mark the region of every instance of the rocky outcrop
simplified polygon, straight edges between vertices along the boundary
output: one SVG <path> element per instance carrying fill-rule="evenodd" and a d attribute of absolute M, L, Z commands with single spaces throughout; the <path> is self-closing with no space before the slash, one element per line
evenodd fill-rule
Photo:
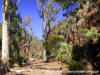
<path fill-rule="evenodd" d="M 91 29 L 91 27 L 96 27 L 99 33 L 100 31 L 100 21 L 99 23 L 100 19 L 100 1 L 98 0 L 93 1 L 95 0 L 91 0 L 90 5 L 90 7 L 89 8 L 85 8 L 89 5 L 84 1 L 86 0 L 83 0 L 83 3 L 82 3 L 80 8 L 77 10 L 72 12 L 72 15 L 75 19 L 76 17 L 76 23 L 74 23 L 72 31 L 69 33 L 69 39 L 74 43 L 78 43 L 78 38 L 77 29 L 80 27 L 84 28 Z M 57 25 L 52 28 L 49 34 L 49 36 L 52 34 L 57 34 L 58 32 L 57 33 L 58 30 L 63 31 L 65 29 L 66 25 L 64 27 L 63 22 L 61 25 Z M 60 34 L 62 34 L 61 32 Z"/>

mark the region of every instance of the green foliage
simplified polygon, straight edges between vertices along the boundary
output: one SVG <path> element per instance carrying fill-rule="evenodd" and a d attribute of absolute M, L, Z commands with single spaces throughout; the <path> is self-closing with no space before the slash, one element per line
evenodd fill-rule
<path fill-rule="evenodd" d="M 83 66 L 83 64 L 79 62 L 74 60 L 70 60 L 68 63 L 68 66 L 69 70 L 73 71 L 76 70 L 82 70 Z"/>
<path fill-rule="evenodd" d="M 76 18 L 73 18 L 71 15 L 68 19 L 68 27 L 67 25 L 68 29 L 67 27 L 68 33 L 73 29 L 74 22 L 75 23 L 76 22 Z"/>
<path fill-rule="evenodd" d="M 32 56 L 36 56 L 35 55 L 39 57 L 41 60 L 43 55 L 42 50 L 38 52 L 32 52 Z"/>
<path fill-rule="evenodd" d="M 95 27 L 93 27 L 89 30 L 87 30 L 87 32 L 85 34 L 86 38 L 93 40 L 94 40 L 95 37 L 96 39 L 98 31 L 97 30 Z"/>
<path fill-rule="evenodd" d="M 67 41 L 67 38 L 66 38 L 68 34 L 72 31 L 74 23 L 76 23 L 76 18 L 75 18 L 71 16 L 68 18 L 64 18 L 63 20 L 59 21 L 58 22 L 56 26 L 55 27 L 56 30 L 54 31 L 56 34 L 64 36 L 66 39 Z"/>
<path fill-rule="evenodd" d="M 83 12 L 82 8 L 81 10 L 80 8 L 78 12 L 79 14 Z"/>
<path fill-rule="evenodd" d="M 69 43 L 63 42 L 62 41 L 58 50 L 57 57 L 57 59 L 64 60 L 65 59 L 69 60 L 69 59 L 71 56 L 72 49 L 72 45 Z"/>
<path fill-rule="evenodd" d="M 83 12 L 85 12 L 81 9 L 79 9 L 77 13 L 79 18 L 82 19 L 83 18 L 82 13 Z"/>
<path fill-rule="evenodd" d="M 60 46 L 60 42 L 63 42 L 64 41 L 64 37 L 60 35 L 61 36 L 54 34 L 50 36 L 44 43 L 45 44 L 43 44 L 47 51 L 47 54 L 55 54 L 56 56 L 57 52 L 57 51 Z"/>
<path fill-rule="evenodd" d="M 57 0 L 55 1 L 59 2 L 63 9 L 64 9 L 69 6 L 67 5 L 71 3 L 71 1 L 77 1 L 79 0 Z"/>
<path fill-rule="evenodd" d="M 71 25 L 75 23 L 76 22 L 76 18 L 73 18 L 71 15 L 68 19 L 68 23 Z"/>
<path fill-rule="evenodd" d="M 90 40 L 93 40 L 95 42 L 97 38 L 97 34 L 98 32 L 96 28 L 94 27 L 90 28 L 92 29 L 83 28 L 79 27 L 81 28 L 78 28 L 77 33 L 78 33 L 78 37 L 80 41 L 81 44 L 84 44 Z"/>
<path fill-rule="evenodd" d="M 79 27 L 77 31 L 79 37 L 84 37 L 84 35 L 82 35 L 86 33 L 88 29 Z"/>
<path fill-rule="evenodd" d="M 16 6 L 16 1 L 9 1 L 9 6 L 10 4 L 9 9 L 8 11 L 9 13 L 10 14 L 17 12 L 15 11 L 18 10 L 18 7 L 16 7 L 17 5 Z"/>
<path fill-rule="evenodd" d="M 65 26 L 68 24 L 67 20 L 69 19 L 65 18 L 62 20 L 57 22 L 57 25 L 55 26 L 56 28 L 55 29 L 57 30 L 54 31 L 56 34 L 66 36 L 66 35 L 68 32 L 68 27 Z"/>
<path fill-rule="evenodd" d="M 50 43 L 55 42 L 64 41 L 64 37 L 60 35 L 61 36 L 55 34 L 51 35 L 48 39 L 47 42 L 52 42 Z"/>
<path fill-rule="evenodd" d="M 10 16 L 9 17 L 9 39 L 10 37 L 9 42 L 10 55 L 9 55 L 12 60 L 14 61 L 18 60 L 16 59 L 19 58 L 20 54 L 19 51 L 20 53 L 20 45 L 19 45 L 22 39 L 22 29 L 20 25 L 22 23 L 22 19 L 21 18 L 20 13 L 16 13 L 16 12 L 18 8 L 16 4 L 16 0 L 15 2 L 10 1 L 9 12 Z"/>
<path fill-rule="evenodd" d="M 61 36 L 54 34 L 52 34 L 44 43 L 45 48 L 48 50 L 56 49 L 58 46 L 59 42 L 64 41 L 64 37 L 60 35 Z"/>

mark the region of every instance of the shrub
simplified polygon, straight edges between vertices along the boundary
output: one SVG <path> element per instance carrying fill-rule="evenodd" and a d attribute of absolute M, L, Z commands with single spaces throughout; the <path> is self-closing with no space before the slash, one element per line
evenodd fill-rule
<path fill-rule="evenodd" d="M 57 57 L 57 59 L 64 60 L 65 59 L 69 60 L 71 56 L 72 49 L 72 45 L 70 43 L 62 42 L 61 43 L 61 44 L 58 50 Z"/>
<path fill-rule="evenodd" d="M 83 64 L 79 62 L 74 60 L 70 60 L 68 64 L 69 71 L 70 69 L 72 71 L 77 70 L 82 70 L 83 68 Z"/>
<path fill-rule="evenodd" d="M 85 34 L 86 38 L 93 40 L 97 37 L 97 32 L 98 32 L 96 28 L 94 27 L 93 26 L 89 31 L 88 29 L 86 33 Z"/>
<path fill-rule="evenodd" d="M 93 40 L 95 42 L 97 39 L 97 34 L 98 32 L 96 28 L 94 27 L 90 28 L 92 29 L 83 28 L 79 27 L 77 31 L 78 34 L 78 38 L 80 39 L 78 39 L 80 42 L 79 46 L 81 44 L 82 45 L 86 43 L 90 40 Z"/>
<path fill-rule="evenodd" d="M 57 54 L 57 50 L 58 50 L 60 46 L 60 42 L 64 42 L 64 37 L 60 35 L 54 34 L 52 35 L 45 41 L 43 45 L 47 51 L 47 55 L 51 55 L 52 54 L 56 55 Z"/>

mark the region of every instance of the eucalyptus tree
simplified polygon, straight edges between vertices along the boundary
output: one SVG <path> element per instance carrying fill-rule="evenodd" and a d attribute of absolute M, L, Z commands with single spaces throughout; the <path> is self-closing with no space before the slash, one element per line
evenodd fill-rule
<path fill-rule="evenodd" d="M 55 2 L 55 0 L 37 0 L 37 4 L 39 12 L 40 12 L 40 16 L 43 20 L 43 39 L 44 43 L 46 39 L 47 41 L 48 35 L 53 24 L 55 20 L 55 18 L 60 8 L 60 5 Z M 45 48 L 43 51 L 43 60 L 46 61 L 47 61 L 46 52 Z"/>
<path fill-rule="evenodd" d="M 7 71 L 9 66 L 9 23 L 8 19 L 9 15 L 8 16 L 9 4 L 9 0 L 3 0 L 2 8 L 3 12 L 3 19 L 2 32 L 2 66 L 5 71 Z"/>
<path fill-rule="evenodd" d="M 16 13 L 16 12 L 18 9 L 17 5 L 16 2 L 17 4 L 16 0 L 3 0 L 3 8 L 2 6 L 3 12 L 3 18 L 2 33 L 2 65 L 5 70 L 7 70 L 9 66 L 9 59 L 11 56 L 12 60 L 15 60 L 12 58 L 16 58 L 15 54 L 16 55 L 19 56 L 19 49 L 20 51 L 19 44 L 20 40 L 21 42 L 21 37 L 22 29 L 20 25 L 22 21 L 21 16 L 20 18 L 20 13 Z"/>
<path fill-rule="evenodd" d="M 28 15 L 25 19 L 24 23 L 23 24 L 23 28 L 22 26 L 23 30 L 23 36 L 25 40 L 25 62 L 27 62 L 28 58 L 29 51 L 30 47 L 30 44 L 32 40 L 32 28 L 30 23 L 31 21 L 31 17 L 29 16 Z"/>

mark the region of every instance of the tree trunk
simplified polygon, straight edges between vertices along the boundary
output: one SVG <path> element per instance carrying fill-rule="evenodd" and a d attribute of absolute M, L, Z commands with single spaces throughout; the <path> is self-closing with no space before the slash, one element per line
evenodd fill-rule
<path fill-rule="evenodd" d="M 46 50 L 44 48 L 43 53 L 43 61 L 46 62 L 47 61 Z"/>
<path fill-rule="evenodd" d="M 2 66 L 5 71 L 7 71 L 9 66 L 9 48 L 8 44 L 9 40 L 8 33 L 8 13 L 7 15 L 8 7 L 8 0 L 3 0 L 3 20 L 2 33 Z"/>
<path fill-rule="evenodd" d="M 29 50 L 29 42 L 27 42 L 26 45 L 25 56 L 25 62 L 29 61 L 28 60 L 28 56 Z"/>
<path fill-rule="evenodd" d="M 46 19 L 47 15 L 46 12 L 44 12 L 44 24 L 43 29 L 44 33 L 43 31 L 44 35 L 44 43 L 46 41 L 47 37 L 47 32 L 46 28 L 47 24 L 47 17 Z M 44 46 L 43 55 L 43 61 L 46 62 L 47 60 L 47 56 L 45 47 Z M 45 11 L 46 10 L 45 4 L 44 6 Z"/>

